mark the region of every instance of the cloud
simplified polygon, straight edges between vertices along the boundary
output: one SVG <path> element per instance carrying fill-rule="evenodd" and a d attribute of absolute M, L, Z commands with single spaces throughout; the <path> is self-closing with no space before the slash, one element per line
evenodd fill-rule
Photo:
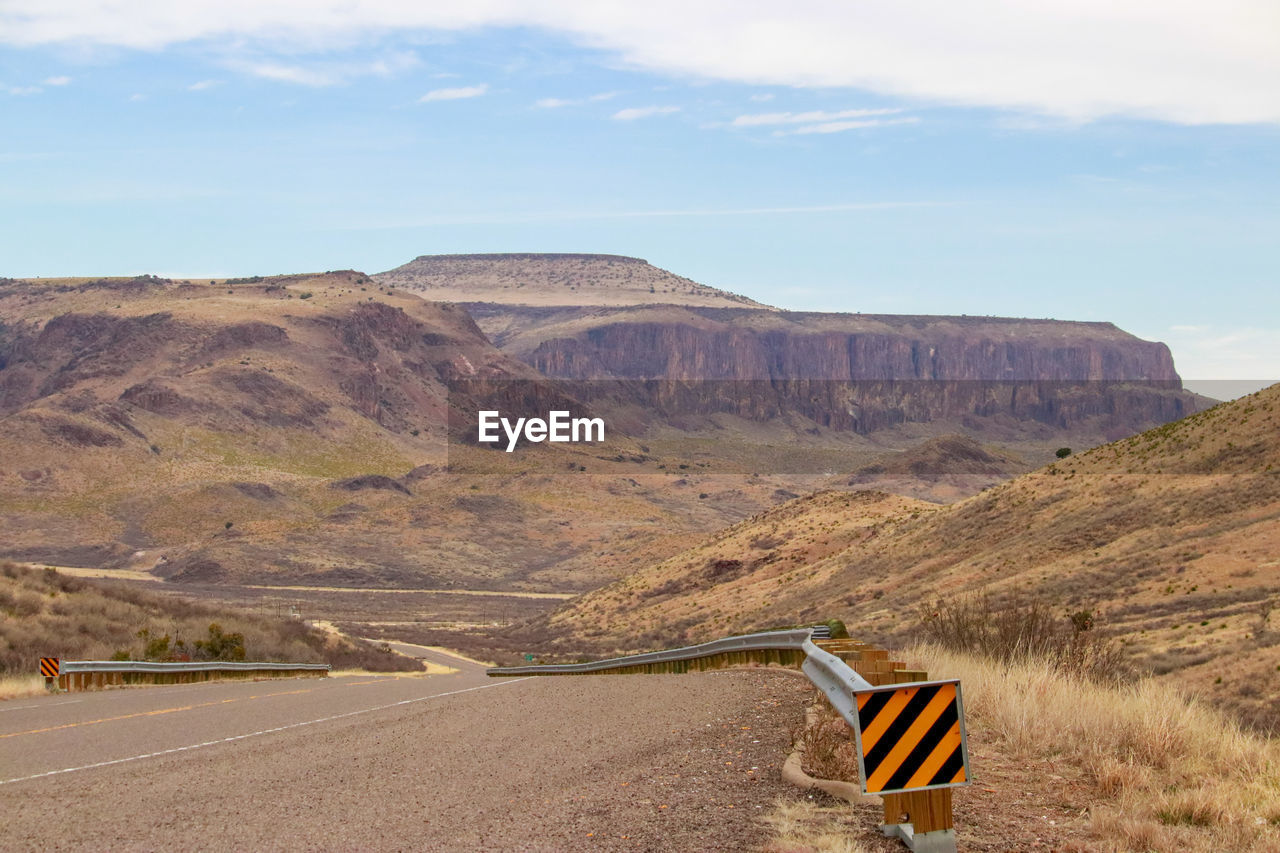
<path fill-rule="evenodd" d="M 188 91 L 204 91 L 215 87 L 221 84 L 221 81 L 215 80 L 202 80 L 188 86 Z"/>
<path fill-rule="evenodd" d="M 877 119 L 827 122 L 802 126 L 794 129 L 773 131 L 775 136 L 840 133 L 851 130 L 894 125 L 915 124 L 920 120 L 914 116 L 894 119 Z"/>
<path fill-rule="evenodd" d="M 393 52 L 365 62 L 344 62 L 326 61 L 300 64 L 265 60 L 238 58 L 227 61 L 226 65 L 233 70 L 270 80 L 313 87 L 324 87 L 338 85 L 355 78 L 367 76 L 391 77 L 417 67 L 422 63 L 413 52 Z M 213 84 L 218 81 L 203 81 Z"/>
<path fill-rule="evenodd" d="M 750 100 L 756 102 L 766 102 L 774 99 L 775 95 L 771 93 L 762 93 L 760 94 L 754 94 L 750 96 Z"/>
<path fill-rule="evenodd" d="M 450 100 L 466 99 L 481 96 L 488 92 L 488 83 L 464 87 L 443 88 L 430 91 L 420 98 L 418 102 L 428 102 Z"/>
<path fill-rule="evenodd" d="M 781 13 L 775 1 L 745 0 L 698 3 L 657 0 L 642 4 L 591 0 L 488 0 L 482 3 L 426 3 L 404 0 L 184 0 L 179 13 L 171 0 L 6 0 L 0 7 L 0 43 L 16 46 L 120 47 L 151 51 L 183 43 L 265 46 L 283 51 L 318 50 L 376 40 L 395 33 L 423 34 L 500 27 L 533 27 L 560 34 L 584 46 L 609 52 L 624 64 L 665 74 L 754 85 L 854 89 L 937 103 L 990 107 L 1085 120 L 1114 115 L 1187 123 L 1280 123 L 1280 52 L 1274 48 L 1280 9 L 1272 0 L 1219 0 L 1210 10 L 1195 0 L 1131 0 L 1121 3 L 1046 0 L 1016 5 L 1003 0 L 896 0 L 892 3 L 838 3 L 798 0 Z"/>
<path fill-rule="evenodd" d="M 650 107 L 632 108 L 627 108 L 620 110 L 613 114 L 612 118 L 616 120 L 630 121 L 654 116 L 674 113 L 679 112 L 681 108 L 676 106 L 648 106 Z"/>
<path fill-rule="evenodd" d="M 809 124 L 819 122 L 829 122 L 848 119 L 860 119 L 868 117 L 901 113 L 901 108 L 883 108 L 881 109 L 852 109 L 832 112 L 826 111 L 812 111 L 797 113 L 787 112 L 741 115 L 735 118 L 731 124 L 737 127 L 788 124 Z"/>
<path fill-rule="evenodd" d="M 1255 327 L 1225 327 L 1205 324 L 1172 325 L 1162 334 L 1146 335 L 1151 339 L 1164 339 L 1172 350 L 1181 377 L 1202 380 L 1280 380 L 1280 329 Z"/>
<path fill-rule="evenodd" d="M 60 75 L 46 78 L 43 82 L 44 85 L 57 87 L 60 86 L 66 86 L 72 82 L 72 78 L 69 76 Z"/>
<path fill-rule="evenodd" d="M 535 107 L 550 109 L 581 105 L 588 103 L 606 101 L 615 97 L 621 93 L 614 91 L 608 91 L 581 98 L 568 99 L 551 97 L 539 99 L 535 103 Z"/>
<path fill-rule="evenodd" d="M 378 222 L 369 220 L 345 221 L 334 229 L 346 231 L 387 230 L 455 225 L 480 225 L 626 219 L 671 218 L 703 218 L 819 214 L 867 212 L 917 208 L 951 207 L 951 202 L 923 200 L 909 201 L 858 202 L 811 205 L 740 208 L 701 208 L 641 210 L 547 211 L 453 214 Z"/>
<path fill-rule="evenodd" d="M 4 87 L 3 91 L 12 96 L 28 96 L 40 93 L 44 90 L 38 86 L 18 86 L 14 87 Z"/>

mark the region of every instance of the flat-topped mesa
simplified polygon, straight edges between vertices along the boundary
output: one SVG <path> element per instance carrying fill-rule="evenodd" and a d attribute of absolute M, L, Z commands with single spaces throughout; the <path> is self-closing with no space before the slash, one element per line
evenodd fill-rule
<path fill-rule="evenodd" d="M 536 306 L 621 306 L 655 304 L 676 304 L 706 307 L 768 307 L 739 295 L 704 285 L 652 265 L 643 259 L 605 254 L 546 253 L 423 255 L 401 266 L 373 276 L 381 284 L 410 290 L 436 301 L 475 302 Z"/>

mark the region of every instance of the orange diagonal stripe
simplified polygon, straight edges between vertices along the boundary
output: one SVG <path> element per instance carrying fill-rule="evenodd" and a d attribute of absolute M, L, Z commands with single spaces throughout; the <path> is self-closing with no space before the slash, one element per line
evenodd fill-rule
<path fill-rule="evenodd" d="M 908 788 L 922 787 L 932 784 L 933 777 L 961 744 L 961 738 L 958 721 L 950 729 L 925 761 L 904 786 Z"/>
<path fill-rule="evenodd" d="M 879 791 L 896 771 L 928 730 L 948 706 L 955 701 L 954 685 L 947 684 L 942 687 L 917 718 L 867 781 L 867 792 Z"/>
<path fill-rule="evenodd" d="M 915 694 L 919 688 L 910 688 L 903 690 L 895 691 L 893 696 L 885 705 L 869 726 L 862 733 L 862 751 L 864 756 L 869 753 L 886 730 L 894 721 L 907 703 Z"/>

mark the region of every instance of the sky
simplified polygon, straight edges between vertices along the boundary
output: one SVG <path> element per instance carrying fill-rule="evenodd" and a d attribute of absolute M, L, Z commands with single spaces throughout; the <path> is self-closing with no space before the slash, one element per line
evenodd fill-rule
<path fill-rule="evenodd" d="M 0 276 L 124 275 L 241 276 L 347 268 L 381 272 L 422 254 L 529 251 L 609 253 L 636 256 L 690 278 L 784 308 L 884 313 L 996 315 L 1110 321 L 1140 337 L 1168 342 L 1184 379 L 1271 381 L 1280 377 L 1280 8 L 1273 1 L 1103 0 L 894 0 L 729 1 L 481 0 L 446 4 L 395 0 L 0 0 Z"/>

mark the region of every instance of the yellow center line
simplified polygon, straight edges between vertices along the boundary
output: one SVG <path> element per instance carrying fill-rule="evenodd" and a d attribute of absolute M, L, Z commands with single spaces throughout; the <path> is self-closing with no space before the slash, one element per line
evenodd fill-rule
<path fill-rule="evenodd" d="M 60 725 L 0 735 L 0 739 L 43 733 L 78 727 L 142 717 L 155 716 L 248 700 L 306 693 L 318 688 L 304 689 L 263 694 L 256 694 L 246 697 L 240 697 L 141 712 Z"/>

